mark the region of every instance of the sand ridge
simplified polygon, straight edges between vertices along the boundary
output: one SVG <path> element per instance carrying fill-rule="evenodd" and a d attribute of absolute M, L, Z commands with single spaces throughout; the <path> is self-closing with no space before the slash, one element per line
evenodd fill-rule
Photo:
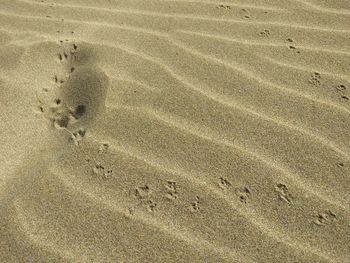
<path fill-rule="evenodd" d="M 350 58 L 350 6 L 348 1 L 284 0 L 215 1 L 209 0 L 92 1 L 2 0 L 0 4 L 0 164 L 0 262 L 339 262 L 350 262 L 350 92 L 349 62 Z"/>

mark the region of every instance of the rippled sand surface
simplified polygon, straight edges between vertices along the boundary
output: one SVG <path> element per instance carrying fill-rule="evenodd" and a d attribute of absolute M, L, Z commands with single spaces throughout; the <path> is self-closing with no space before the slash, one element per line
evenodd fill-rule
<path fill-rule="evenodd" d="M 294 263 L 350 262 L 350 2 L 346 0 L 229 0 L 223 2 L 212 0 L 50 0 L 0 0 L 0 262 L 221 262 Z"/>

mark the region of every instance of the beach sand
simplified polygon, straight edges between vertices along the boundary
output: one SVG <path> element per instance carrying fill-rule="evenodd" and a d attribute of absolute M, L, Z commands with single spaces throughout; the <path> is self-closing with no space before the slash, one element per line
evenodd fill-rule
<path fill-rule="evenodd" d="M 350 2 L 346 0 L 229 0 L 222 2 L 211 0 L 41 0 L 0 0 L 0 262 L 223 262 L 294 263 L 350 262 Z"/>

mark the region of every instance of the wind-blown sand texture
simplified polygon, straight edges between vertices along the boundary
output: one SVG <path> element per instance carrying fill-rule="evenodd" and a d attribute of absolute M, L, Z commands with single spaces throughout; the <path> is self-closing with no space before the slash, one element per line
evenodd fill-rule
<path fill-rule="evenodd" d="M 346 0 L 229 0 L 223 2 L 212 0 L 41 0 L 0 0 L 0 258 L 0 262 L 296 262 L 350 262 L 350 2 Z"/>

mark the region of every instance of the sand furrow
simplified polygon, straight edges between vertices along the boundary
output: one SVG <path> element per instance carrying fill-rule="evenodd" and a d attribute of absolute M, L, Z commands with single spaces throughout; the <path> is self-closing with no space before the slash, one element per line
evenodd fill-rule
<path fill-rule="evenodd" d="M 273 118 L 273 117 L 265 115 L 248 107 L 241 105 L 237 102 L 232 103 L 232 100 L 229 101 L 224 98 L 220 99 L 220 97 L 215 94 L 210 95 L 207 92 L 203 93 L 203 91 L 198 90 L 198 88 L 184 81 L 184 85 L 188 86 L 194 91 L 198 92 L 198 95 L 203 96 L 219 104 L 224 107 L 228 107 L 229 109 L 241 111 L 264 121 L 273 123 L 274 125 L 283 127 L 294 131 L 301 134 L 303 136 L 309 137 L 310 139 L 315 140 L 319 143 L 328 148 L 332 151 L 336 152 L 341 155 L 345 159 L 350 159 L 349 154 L 347 150 L 343 149 L 327 138 L 323 137 L 318 134 L 311 131 L 304 127 L 291 124 L 282 120 Z M 135 84 L 139 86 L 145 87 L 149 90 L 155 90 L 155 88 L 151 88 L 146 84 L 138 81 L 132 80 L 128 80 L 122 79 L 122 81 L 127 81 L 128 83 Z"/>
<path fill-rule="evenodd" d="M 245 4 L 244 3 L 224 2 L 208 1 L 194 0 L 165 0 L 162 2 L 179 3 L 194 3 L 204 5 L 209 5 L 220 6 L 218 5 L 234 7 L 254 9 L 268 11 L 284 11 L 287 9 L 282 8 L 267 6 L 268 5 L 264 6 Z"/>
<path fill-rule="evenodd" d="M 278 60 L 273 58 L 273 57 L 261 55 L 259 57 L 264 60 L 273 64 L 287 68 L 300 71 L 307 72 L 307 73 L 311 72 L 315 69 L 310 67 L 306 67 L 302 65 L 300 65 Z M 316 69 L 317 71 L 318 72 L 323 75 L 335 78 L 342 81 L 346 81 L 349 82 L 350 80 L 348 75 L 340 74 L 337 73 L 339 72 L 331 72 L 326 70 L 328 69 L 323 69 L 319 68 L 321 69 Z"/>
<path fill-rule="evenodd" d="M 221 40 L 223 40 L 231 42 L 250 46 L 257 46 L 278 47 L 286 47 L 286 43 L 279 43 L 268 41 L 264 42 L 260 40 L 258 41 L 247 40 L 241 39 L 236 39 L 230 38 L 223 36 L 192 31 L 186 30 L 178 30 L 178 32 L 194 35 Z M 326 49 L 321 47 L 307 46 L 302 46 L 298 45 L 298 49 L 319 52 L 325 52 L 349 56 L 350 52 L 341 50 L 336 50 Z"/>
<path fill-rule="evenodd" d="M 313 101 L 317 103 L 325 105 L 329 107 L 334 108 L 345 113 L 350 114 L 350 110 L 342 106 L 336 104 L 330 101 L 323 100 L 313 97 L 306 93 L 302 93 L 288 88 L 289 87 L 284 87 L 271 82 L 246 70 L 242 65 L 236 65 L 231 62 L 224 61 L 202 53 L 186 46 L 180 42 L 174 42 L 177 40 L 173 40 L 173 43 L 176 43 L 176 45 L 188 52 L 205 60 L 208 60 L 216 64 L 219 64 L 231 69 L 240 73 L 246 77 L 251 79 L 264 85 L 265 87 L 275 89 L 279 91 L 290 95 L 299 97 L 303 99 Z"/>
<path fill-rule="evenodd" d="M 160 23 L 159 27 L 153 28 L 153 26 L 148 28 L 144 28 L 140 22 L 141 21 L 139 18 L 135 17 L 132 22 L 130 26 L 125 26 L 123 22 L 119 24 L 113 22 L 120 20 L 117 18 L 119 17 L 113 18 L 112 22 L 100 21 L 90 22 L 69 18 L 66 17 L 64 20 L 51 17 L 50 15 L 49 17 L 33 16 L 22 15 L 17 18 L 23 17 L 22 18 L 44 19 L 48 22 L 52 21 L 53 22 L 68 23 L 66 22 L 72 23 L 76 23 L 78 24 L 83 23 L 89 25 L 94 25 L 115 28 L 123 28 L 127 29 L 128 28 L 133 29 L 131 28 L 142 30 L 146 33 L 148 32 L 152 32 L 161 34 L 159 30 L 167 30 L 168 21 L 164 26 Z M 180 29 L 179 26 L 176 27 L 177 31 L 192 31 L 197 32 L 201 28 L 201 24 L 197 24 L 196 27 L 198 30 L 194 30 L 191 28 L 186 29 L 189 24 L 184 23 L 180 23 Z M 334 42 L 329 43 L 325 43 L 327 40 L 327 38 L 322 38 L 322 45 L 328 44 L 326 45 L 334 46 Z M 336 37 L 339 37 L 341 35 L 345 35 L 333 30 L 332 32 L 327 32 L 327 34 L 335 34 Z M 249 26 L 243 25 L 245 30 L 250 30 L 252 27 L 256 30 L 260 30 L 255 28 L 259 25 L 247 27 Z M 7 12 L 2 15 L 11 15 L 16 16 L 15 13 Z M 346 45 L 340 49 L 337 49 L 341 52 L 344 48 L 346 49 L 349 47 Z M 216 27 L 215 30 L 220 31 L 220 27 Z M 295 34 L 299 32 L 298 30 L 293 30 Z M 313 36 L 316 33 L 321 33 L 319 32 L 312 32 Z M 266 33 L 264 30 L 259 33 Z M 204 27 L 207 31 L 209 27 Z M 322 32 L 322 37 L 326 37 L 323 34 Z M 317 41 L 321 40 L 318 37 Z M 329 50 L 325 48 L 321 49 Z M 340 44 L 341 42 L 336 43 Z"/>
<path fill-rule="evenodd" d="M 71 261 L 80 262 L 85 262 L 88 260 L 82 256 L 78 259 L 76 253 L 74 253 L 67 248 L 63 248 L 54 244 L 47 242 L 47 238 L 42 240 L 33 227 L 29 221 L 28 223 L 28 217 L 23 210 L 22 205 L 17 201 L 14 205 L 14 218 L 13 223 L 15 223 L 16 227 L 20 229 L 22 234 L 20 238 L 28 239 L 30 243 L 36 246 L 40 249 L 44 249 L 46 253 L 51 254 L 56 254 L 59 256 L 59 260 L 56 262 L 73 262 Z M 40 221 L 40 218 L 33 219 L 33 215 L 30 215 L 31 219 L 36 221 Z"/>
<path fill-rule="evenodd" d="M 314 4 L 309 2 L 310 1 L 302 0 L 292 0 L 299 3 L 300 3 L 305 6 L 321 12 L 337 14 L 338 15 L 350 15 L 350 11 L 346 9 L 342 9 L 326 8 L 319 5 Z M 350 8 L 350 5 L 348 5 L 348 8 Z"/>
<path fill-rule="evenodd" d="M 139 16 L 144 17 L 167 18 L 177 19 L 182 20 L 193 20 L 213 22 L 220 22 L 236 24 L 259 25 L 272 26 L 277 27 L 290 28 L 319 31 L 328 32 L 342 33 L 344 34 L 349 33 L 349 30 L 345 27 L 341 29 L 334 29 L 334 28 L 306 25 L 295 24 L 291 23 L 289 24 L 281 22 L 268 22 L 256 20 L 254 21 L 249 21 L 233 19 L 221 18 L 215 18 L 208 16 L 204 15 L 200 16 L 181 14 L 170 14 L 136 10 L 124 9 L 112 9 L 107 8 L 91 7 L 72 5 L 65 5 L 55 4 L 56 7 L 60 7 L 68 9 L 77 8 L 81 10 L 98 10 L 105 13 L 120 14 L 125 14 Z M 39 5 L 43 5 L 42 3 L 34 2 L 27 0 L 15 0 L 20 2 Z M 36 18 L 36 16 L 22 14 L 21 16 L 30 17 Z M 16 13 L 11 13 L 14 15 Z M 55 18 L 49 17 L 53 19 Z M 83 21 L 80 22 L 84 23 Z"/>

